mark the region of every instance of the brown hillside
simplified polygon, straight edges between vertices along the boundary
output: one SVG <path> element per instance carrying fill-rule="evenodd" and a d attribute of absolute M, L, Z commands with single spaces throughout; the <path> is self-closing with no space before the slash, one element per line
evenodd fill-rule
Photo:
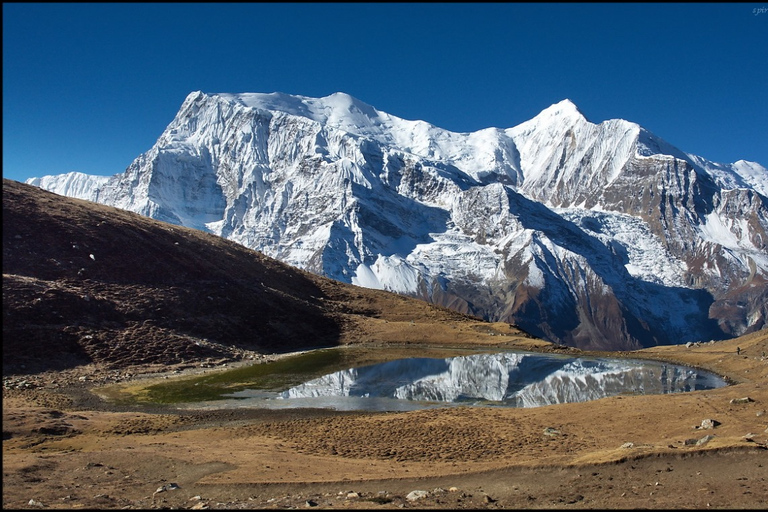
<path fill-rule="evenodd" d="M 398 330 L 407 324 L 411 339 L 427 341 L 437 332 L 431 326 L 449 320 L 472 326 L 482 322 L 421 301 L 332 281 L 288 266 L 238 244 L 210 234 L 153 220 L 136 214 L 95 203 L 63 197 L 26 184 L 3 179 L 3 372 L 24 373 L 47 369 L 62 369 L 93 362 L 115 368 L 144 364 L 175 364 L 211 358 L 222 359 L 243 358 L 246 354 L 283 352 L 362 341 L 399 341 Z M 503 324 L 504 334 L 524 334 Z M 453 331 L 452 341 L 461 341 L 461 330 Z"/>

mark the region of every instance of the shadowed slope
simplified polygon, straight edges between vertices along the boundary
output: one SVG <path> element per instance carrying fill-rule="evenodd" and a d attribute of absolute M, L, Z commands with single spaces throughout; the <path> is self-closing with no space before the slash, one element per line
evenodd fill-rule
<path fill-rule="evenodd" d="M 246 352 L 284 352 L 349 342 L 372 332 L 364 327 L 366 320 L 410 322 L 424 317 L 436 321 L 475 321 L 469 318 L 416 300 L 331 281 L 288 266 L 238 244 L 210 234 L 153 220 L 133 213 L 81 200 L 67 198 L 18 182 L 3 179 L 3 367 L 22 373 L 48 368 L 60 369 L 91 362 L 114 367 L 153 363 L 170 364 L 197 361 L 207 358 L 242 358 Z"/>

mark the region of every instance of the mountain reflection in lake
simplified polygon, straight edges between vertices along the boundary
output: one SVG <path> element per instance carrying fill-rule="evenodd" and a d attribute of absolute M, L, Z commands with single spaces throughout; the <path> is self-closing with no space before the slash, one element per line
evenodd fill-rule
<path fill-rule="evenodd" d="M 438 359 L 430 358 L 409 358 L 335 372 L 293 387 L 281 393 L 247 390 L 228 396 L 257 399 L 260 403 L 249 405 L 260 407 L 327 407 L 343 410 L 406 410 L 449 405 L 491 405 L 515 407 L 532 407 L 571 402 L 582 402 L 620 394 L 658 394 L 682 392 L 722 387 L 726 383 L 716 375 L 677 365 L 647 361 L 582 358 L 512 352 L 505 352 Z"/>

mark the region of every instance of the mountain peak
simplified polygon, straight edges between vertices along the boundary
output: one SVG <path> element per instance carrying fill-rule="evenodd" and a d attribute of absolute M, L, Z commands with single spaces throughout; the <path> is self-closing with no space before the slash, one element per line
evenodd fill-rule
<path fill-rule="evenodd" d="M 542 111 L 539 115 L 545 115 L 555 117 L 577 118 L 586 119 L 574 102 L 566 98 L 557 103 L 553 104 Z"/>
<path fill-rule="evenodd" d="M 567 97 L 554 105 L 559 106 L 565 108 L 572 108 L 578 110 L 578 108 L 574 102 L 568 98 Z"/>
<path fill-rule="evenodd" d="M 360 112 L 371 118 L 375 118 L 379 116 L 380 113 L 372 106 L 344 92 L 337 92 L 318 100 L 328 107 L 342 111 L 351 112 L 355 110 Z"/>

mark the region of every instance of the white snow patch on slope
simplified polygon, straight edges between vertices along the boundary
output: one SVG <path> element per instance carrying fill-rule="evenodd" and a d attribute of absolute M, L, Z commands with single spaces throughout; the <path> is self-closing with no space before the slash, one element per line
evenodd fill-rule
<path fill-rule="evenodd" d="M 612 251 L 618 258 L 626 258 L 625 268 L 630 275 L 641 280 L 671 286 L 687 287 L 682 277 L 687 269 L 687 264 L 673 256 L 668 252 L 658 237 L 651 232 L 648 226 L 643 220 L 630 215 L 603 211 L 585 210 L 575 208 L 553 209 L 564 218 L 578 225 L 588 234 L 598 239 Z"/>
<path fill-rule="evenodd" d="M 705 222 L 700 227 L 700 232 L 703 238 L 708 241 L 713 242 L 732 249 L 738 249 L 740 245 L 740 241 L 718 215 L 713 211 L 705 217 Z"/>
<path fill-rule="evenodd" d="M 100 188 L 112 177 L 85 174 L 80 172 L 69 172 L 69 173 L 58 175 L 49 175 L 37 178 L 28 178 L 25 183 L 47 190 L 60 195 L 92 201 L 96 201 Z"/>
<path fill-rule="evenodd" d="M 744 219 L 722 219 L 716 212 L 712 212 L 705 217 L 705 222 L 699 226 L 699 231 L 703 240 L 725 247 L 730 253 L 731 257 L 738 259 L 746 266 L 750 266 L 750 258 L 763 272 L 768 271 L 768 254 L 758 248 L 750 241 L 748 236 L 739 237 L 734 233 L 748 233 L 750 229 L 748 222 Z"/>
<path fill-rule="evenodd" d="M 542 271 L 538 266 L 529 249 L 525 249 L 530 256 L 528 263 L 528 275 L 525 280 L 525 284 L 534 288 L 543 289 L 545 286 L 545 282 L 544 275 Z"/>
<path fill-rule="evenodd" d="M 401 293 L 415 293 L 418 289 L 420 274 L 419 270 L 404 259 L 397 255 L 389 256 L 379 255 L 371 269 L 374 276 L 362 276 L 358 272 L 357 279 L 373 279 L 380 284 L 380 289 Z"/>
<path fill-rule="evenodd" d="M 727 190 L 739 188 L 752 188 L 760 194 L 764 196 L 768 197 L 768 169 L 756 162 L 741 160 L 731 164 L 719 163 L 713 162 L 696 155 L 689 154 L 688 157 L 697 167 L 711 176 L 720 187 Z"/>
<path fill-rule="evenodd" d="M 384 288 L 376 275 L 368 265 L 363 264 L 359 264 L 354 275 L 351 279 L 352 284 L 366 288 L 383 290 Z"/>
<path fill-rule="evenodd" d="M 740 160 L 732 164 L 731 169 L 737 174 L 750 186 L 762 195 L 768 197 L 768 169 L 756 162 Z"/>

